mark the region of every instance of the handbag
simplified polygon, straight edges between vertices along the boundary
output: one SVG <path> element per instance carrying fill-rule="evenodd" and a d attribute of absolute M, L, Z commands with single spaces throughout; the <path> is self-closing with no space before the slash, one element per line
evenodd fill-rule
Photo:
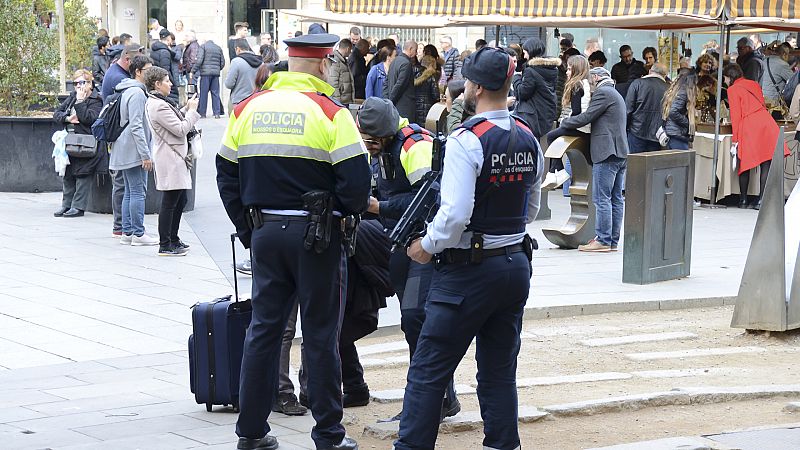
<path fill-rule="evenodd" d="M 189 146 L 189 151 L 192 155 L 194 159 L 198 159 L 202 158 L 203 152 L 202 140 L 201 138 L 202 134 L 202 130 L 194 128 L 187 134 L 187 139 Z"/>
<path fill-rule="evenodd" d="M 171 144 L 168 141 L 161 133 L 159 133 L 153 125 L 146 108 L 145 109 L 145 113 L 149 125 L 151 130 L 162 139 L 167 146 L 181 158 L 184 162 L 186 166 L 187 170 L 191 171 L 193 167 L 194 163 L 194 157 L 191 145 L 188 146 L 188 150 L 186 156 L 184 156 Z"/>
<path fill-rule="evenodd" d="M 93 135 L 89 134 L 78 134 L 71 132 L 65 137 L 65 148 L 66 152 L 70 157 L 83 158 L 87 158 L 95 156 L 97 153 L 97 141 Z"/>

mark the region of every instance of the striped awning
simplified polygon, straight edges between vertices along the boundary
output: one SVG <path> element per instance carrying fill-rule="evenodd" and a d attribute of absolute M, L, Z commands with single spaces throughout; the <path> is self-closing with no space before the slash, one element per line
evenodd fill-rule
<path fill-rule="evenodd" d="M 339 13 L 407 14 L 423 15 L 466 16 L 474 17 L 495 15 L 520 18 L 601 18 L 610 17 L 663 14 L 674 14 L 717 18 L 721 12 L 719 0 L 526 0 L 346 0 L 328 0 L 328 10 Z M 748 3 L 755 0 L 738 0 Z M 792 4 L 794 0 L 782 0 Z M 779 0 L 757 0 L 759 2 Z"/>
<path fill-rule="evenodd" d="M 796 19 L 800 18 L 795 0 L 726 0 L 728 17 L 733 20 L 742 19 L 768 19 L 773 18 L 791 22 Z"/>

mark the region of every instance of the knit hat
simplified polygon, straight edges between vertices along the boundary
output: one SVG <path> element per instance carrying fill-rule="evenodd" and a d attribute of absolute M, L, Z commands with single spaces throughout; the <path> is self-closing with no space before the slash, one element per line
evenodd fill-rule
<path fill-rule="evenodd" d="M 377 137 L 388 137 L 392 136 L 397 132 L 400 119 L 398 111 L 390 100 L 377 97 L 370 97 L 365 100 L 358 112 L 356 122 L 359 129 L 362 133 Z"/>

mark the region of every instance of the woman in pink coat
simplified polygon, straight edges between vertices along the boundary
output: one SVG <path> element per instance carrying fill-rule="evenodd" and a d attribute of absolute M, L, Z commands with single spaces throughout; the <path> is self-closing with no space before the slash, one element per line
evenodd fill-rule
<path fill-rule="evenodd" d="M 148 91 L 148 98 L 145 111 L 148 124 L 151 130 L 156 189 L 163 192 L 159 216 L 159 256 L 184 256 L 189 248 L 177 237 L 181 216 L 187 201 L 187 191 L 192 188 L 190 168 L 192 161 L 187 136 L 201 116 L 197 113 L 198 100 L 196 96 L 188 101 L 186 107 L 182 110 L 168 97 L 172 85 L 167 71 L 155 66 L 148 69 L 145 75 L 145 84 Z"/>
<path fill-rule="evenodd" d="M 737 64 L 729 64 L 723 71 L 725 81 L 729 87 L 727 91 L 733 132 L 732 141 L 739 146 L 737 150 L 740 193 L 740 208 L 747 208 L 747 193 L 751 170 L 760 166 L 760 193 L 759 200 L 752 207 L 759 210 L 771 161 L 779 135 L 779 128 L 765 106 L 763 94 L 760 85 L 753 81 L 744 78 L 742 68 Z M 785 155 L 789 155 L 788 147 L 784 144 Z"/>

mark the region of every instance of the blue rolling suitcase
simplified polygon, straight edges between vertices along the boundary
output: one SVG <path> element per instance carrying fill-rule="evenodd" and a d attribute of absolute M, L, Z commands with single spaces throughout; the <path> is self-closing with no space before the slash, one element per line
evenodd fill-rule
<path fill-rule="evenodd" d="M 189 338 L 188 346 L 190 371 L 190 388 L 198 404 L 205 404 L 207 411 L 211 412 L 213 405 L 232 406 L 236 412 L 239 406 L 239 381 L 245 336 L 252 317 L 251 300 L 239 301 L 238 288 L 238 280 L 235 268 L 235 234 L 231 234 L 231 238 L 233 254 L 235 298 L 232 302 L 230 295 L 207 302 L 198 303 L 192 307 L 192 315 L 193 333 Z"/>

